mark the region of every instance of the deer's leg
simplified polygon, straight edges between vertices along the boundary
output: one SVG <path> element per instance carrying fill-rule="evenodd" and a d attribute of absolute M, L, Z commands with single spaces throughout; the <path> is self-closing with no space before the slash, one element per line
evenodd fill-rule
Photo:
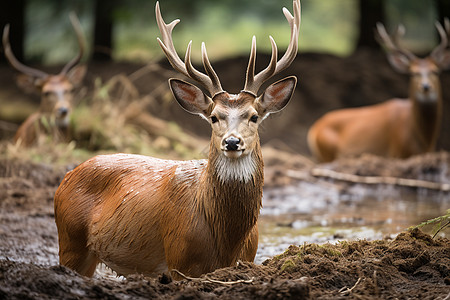
<path fill-rule="evenodd" d="M 256 255 L 257 250 L 258 246 L 258 228 L 256 223 L 255 225 L 251 230 L 247 238 L 244 242 L 244 245 L 240 254 L 238 257 L 238 260 L 253 262 Z"/>
<path fill-rule="evenodd" d="M 83 276 L 87 276 L 91 277 L 94 273 L 97 265 L 100 261 L 97 256 L 90 251 L 87 246 L 87 241 L 85 236 L 81 235 L 75 235 L 71 234 L 64 230 L 59 230 L 58 234 L 59 240 L 59 250 L 60 264 L 74 270 Z"/>

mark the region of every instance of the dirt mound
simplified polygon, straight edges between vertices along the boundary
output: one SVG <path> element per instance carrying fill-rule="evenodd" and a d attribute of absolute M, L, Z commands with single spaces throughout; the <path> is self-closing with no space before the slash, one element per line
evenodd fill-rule
<path fill-rule="evenodd" d="M 234 267 L 217 270 L 200 278 L 190 278 L 174 282 L 166 275 L 151 279 L 140 276 L 133 276 L 123 281 L 95 278 L 89 280 L 61 266 L 43 267 L 31 264 L 0 260 L 0 298 L 17 299 L 36 299 L 41 298 L 64 299 L 93 298 L 122 299 L 146 299 L 150 298 L 173 299 L 213 299 L 219 297 L 225 299 L 375 299 L 383 298 L 414 299 L 444 299 L 450 292 L 450 241 L 442 238 L 435 240 L 418 230 L 402 233 L 394 240 L 343 242 L 336 245 L 327 244 L 320 246 L 316 244 L 306 244 L 302 246 L 292 246 L 284 253 L 260 265 L 241 263 Z"/>

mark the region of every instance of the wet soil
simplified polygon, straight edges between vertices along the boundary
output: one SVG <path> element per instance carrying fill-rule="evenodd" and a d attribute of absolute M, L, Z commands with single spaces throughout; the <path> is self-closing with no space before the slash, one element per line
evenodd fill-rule
<path fill-rule="evenodd" d="M 98 274 L 91 278 L 86 278 L 58 265 L 57 235 L 53 211 L 53 195 L 67 168 L 58 168 L 46 165 L 10 160 L 0 160 L 0 299 L 81 299 L 90 298 L 113 299 L 211 299 L 219 297 L 225 299 L 442 299 L 450 294 L 450 241 L 442 236 L 434 239 L 418 230 L 402 232 L 393 239 L 388 238 L 374 241 L 343 241 L 336 244 L 304 244 L 291 246 L 283 253 L 258 265 L 251 263 L 239 263 L 235 266 L 215 271 L 200 278 L 189 278 L 179 281 L 173 281 L 169 274 L 162 274 L 157 278 L 145 278 L 137 274 L 126 279 L 116 279 Z M 432 165 L 431 161 L 438 162 L 433 167 L 448 166 L 449 153 L 437 153 L 414 159 L 416 166 L 410 169 L 419 169 L 418 165 Z M 361 168 L 361 161 L 354 159 L 352 164 L 350 160 L 339 161 L 328 167 L 336 170 Z M 390 162 L 390 169 L 395 170 L 403 168 L 404 162 Z M 367 166 L 380 164 L 376 159 L 364 158 L 363 163 Z"/>

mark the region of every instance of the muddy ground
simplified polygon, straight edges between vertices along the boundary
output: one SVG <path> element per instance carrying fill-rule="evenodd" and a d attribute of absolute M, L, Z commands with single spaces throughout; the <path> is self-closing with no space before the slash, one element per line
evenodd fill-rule
<path fill-rule="evenodd" d="M 91 279 L 82 277 L 58 264 L 57 236 L 53 210 L 53 196 L 66 171 L 73 168 L 74 164 L 61 167 L 11 159 L 0 159 L 0 299 L 146 299 L 150 298 L 175 299 L 221 298 L 228 299 L 450 299 L 450 240 L 441 237 L 434 239 L 418 230 L 401 233 L 396 237 L 373 241 L 343 241 L 335 245 L 302 244 L 292 246 L 283 253 L 259 265 L 244 263 L 208 274 L 199 279 L 187 279 L 175 282 L 170 279 L 170 274 L 163 274 L 156 278 L 144 278 L 138 275 L 119 280 L 100 274 Z M 318 168 L 365 176 L 390 176 L 450 183 L 450 154 L 444 151 L 415 157 L 405 161 L 388 160 L 369 156 L 347 159 L 324 165 L 316 165 L 309 158 L 305 142 L 306 130 L 315 119 L 330 109 L 376 103 L 393 96 L 406 96 L 407 78 L 392 71 L 381 52 L 361 51 L 350 57 L 344 58 L 314 53 L 299 55 L 296 61 L 283 75 L 298 74 L 299 85 L 288 109 L 268 119 L 261 130 L 266 166 L 266 188 L 290 185 L 302 180 L 313 182 L 326 181 L 331 184 L 339 184 L 343 190 L 352 183 L 312 176 L 311 170 Z M 175 120 L 188 130 L 206 138 L 210 131 L 201 119 L 187 114 L 171 101 L 166 92 L 161 92 L 155 102 L 148 105 L 148 111 L 164 119 Z M 231 92 L 240 91 L 247 57 L 214 63 L 225 89 Z M 158 71 L 143 71 L 133 82 L 141 94 L 153 93 L 161 85 L 167 92 L 167 78 L 173 76 L 165 62 Z M 15 88 L 7 68 L 0 67 L 1 105 L 13 98 L 20 107 L 32 109 L 37 106 Z M 142 67 L 128 64 L 90 66 L 87 82 L 92 85 L 93 79 L 100 75 L 105 80 L 118 73 L 131 74 Z M 11 139 L 15 122 L 19 123 L 28 111 L 22 108 L 23 116 L 7 118 L 4 124 L 0 123 L 0 138 Z M 450 150 L 450 122 L 444 122 L 438 150 Z M 442 76 L 445 97 L 450 97 L 450 76 L 445 72 Z M 450 117 L 449 105 L 444 103 L 444 121 Z M 257 62 L 261 66 L 265 64 L 267 57 L 260 55 Z"/>
<path fill-rule="evenodd" d="M 57 236 L 53 210 L 53 194 L 67 169 L 12 160 L 0 160 L 0 299 L 80 299 L 89 298 L 112 299 L 147 299 L 151 298 L 174 299 L 210 299 L 218 297 L 225 299 L 445 299 L 450 293 L 450 241 L 442 236 L 434 239 L 418 230 L 404 232 L 393 238 L 371 241 L 342 241 L 335 245 L 329 244 L 320 245 L 312 244 L 293 245 L 283 253 L 258 265 L 250 263 L 240 263 L 236 266 L 215 271 L 198 279 L 187 279 L 176 282 L 171 280 L 170 274 L 162 274 L 157 278 L 145 278 L 138 275 L 119 280 L 100 274 L 92 278 L 86 278 L 58 265 L 57 247 Z M 391 169 L 401 176 L 409 175 L 416 177 L 428 173 L 431 168 L 450 167 L 450 154 L 442 152 L 391 164 Z M 329 169 L 357 173 L 361 166 L 357 159 L 347 160 L 324 166 Z M 373 166 L 365 174 L 376 175 L 383 169 L 378 167 L 387 161 L 373 157 L 364 157 L 365 163 Z M 297 171 L 309 173 L 308 167 Z M 450 177 L 445 170 L 446 179 Z"/>

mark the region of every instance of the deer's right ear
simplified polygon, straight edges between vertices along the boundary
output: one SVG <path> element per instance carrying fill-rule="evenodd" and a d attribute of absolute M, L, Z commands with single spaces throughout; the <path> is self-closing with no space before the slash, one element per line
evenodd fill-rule
<path fill-rule="evenodd" d="M 73 68 L 68 72 L 67 76 L 72 84 L 75 86 L 79 86 L 82 82 L 86 74 L 87 70 L 87 66 L 85 65 L 80 65 Z"/>
<path fill-rule="evenodd" d="M 213 101 L 207 96 L 197 87 L 191 84 L 181 80 L 175 79 L 169 79 L 169 84 L 172 92 L 175 98 L 180 105 L 187 111 L 193 114 L 198 114 L 206 118 L 210 109 L 211 105 L 213 105 Z"/>
<path fill-rule="evenodd" d="M 37 94 L 39 94 L 43 85 L 43 80 L 30 75 L 24 74 L 20 74 L 15 78 L 17 86 L 27 93 L 32 94 L 32 93 Z"/>
<path fill-rule="evenodd" d="M 398 72 L 404 74 L 408 74 L 411 61 L 410 60 L 407 56 L 399 52 L 395 51 L 390 51 L 387 55 L 388 60 L 391 66 Z"/>

